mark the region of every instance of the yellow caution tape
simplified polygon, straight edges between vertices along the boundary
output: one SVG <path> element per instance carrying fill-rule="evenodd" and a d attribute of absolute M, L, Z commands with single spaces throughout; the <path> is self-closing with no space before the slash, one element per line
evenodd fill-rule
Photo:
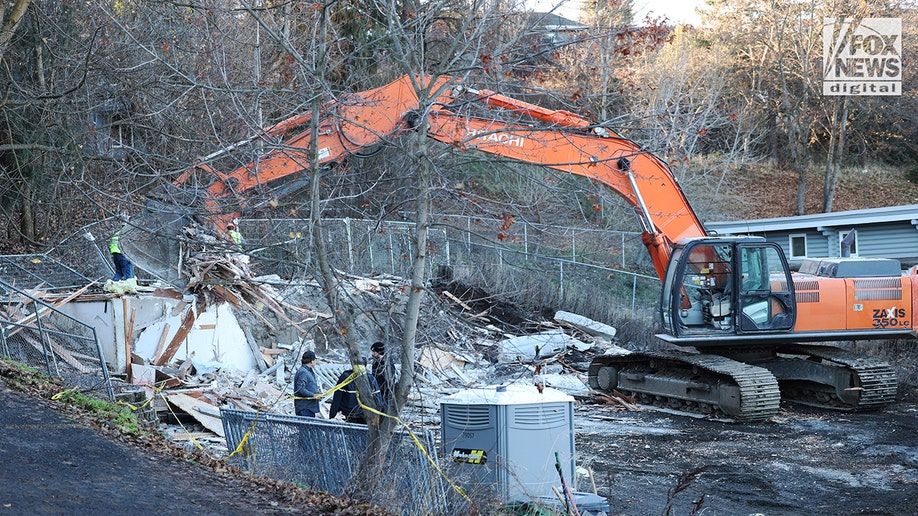
<path fill-rule="evenodd" d="M 369 412 L 379 416 L 393 419 L 399 425 L 405 429 L 411 437 L 417 447 L 432 466 L 443 479 L 447 481 L 454 491 L 464 498 L 472 507 L 476 507 L 474 503 L 461 487 L 454 483 L 438 465 L 428 452 L 421 441 L 406 423 L 396 416 L 381 412 L 364 404 L 360 399 L 359 390 L 357 391 L 357 400 L 360 407 Z"/>
<path fill-rule="evenodd" d="M 256 454 L 254 447 L 247 446 L 249 438 L 251 435 L 260 416 L 261 411 L 256 411 L 256 416 L 252 423 L 237 446 L 226 458 L 232 457 L 243 452 L 244 449 L 247 450 L 246 455 L 250 455 L 254 458 Z"/>
<path fill-rule="evenodd" d="M 396 416 L 382 412 L 363 403 L 357 390 L 357 399 L 359 406 L 366 411 L 381 417 L 390 418 L 407 431 L 416 446 L 438 474 L 450 485 L 452 489 L 466 500 L 470 505 L 474 506 L 474 502 L 437 464 L 417 436 L 406 423 Z M 309 397 L 287 396 L 279 396 L 271 406 L 272 408 L 284 400 L 309 399 L 321 399 L 343 388 L 352 382 L 358 377 L 367 373 L 367 368 L 362 365 L 355 365 L 352 373 L 339 384 L 333 387 L 324 393 Z M 228 458 L 243 453 L 255 456 L 255 448 L 249 445 L 249 439 L 262 412 L 257 409 L 255 418 L 235 449 L 224 458 Z M 184 426 L 169 406 L 166 396 L 162 393 L 163 387 L 154 388 L 155 393 L 162 397 L 173 416 L 199 450 L 207 454 L 205 449 Z M 64 391 L 55 395 L 54 400 L 69 391 Z M 145 406 L 152 401 L 152 397 L 143 405 Z M 131 404 L 123 403 L 127 405 L 133 408 Z"/>
<path fill-rule="evenodd" d="M 62 397 L 66 395 L 68 395 L 77 391 L 78 390 L 75 386 L 74 388 L 67 389 L 58 393 L 57 393 L 50 398 L 53 400 L 58 400 Z"/>

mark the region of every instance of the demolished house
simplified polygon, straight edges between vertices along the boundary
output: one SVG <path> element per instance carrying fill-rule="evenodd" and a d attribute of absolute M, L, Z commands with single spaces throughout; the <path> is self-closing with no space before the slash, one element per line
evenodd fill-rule
<path fill-rule="evenodd" d="M 183 267 L 190 273 L 185 290 L 147 277 L 126 285 L 78 272 L 49 255 L 0 258 L 4 264 L 0 280 L 6 302 L 0 305 L 4 355 L 36 366 L 58 376 L 70 368 L 95 379 L 101 395 L 129 400 L 144 411 L 149 423 L 161 423 L 167 436 L 179 444 L 205 446 L 217 455 L 229 454 L 238 443 L 227 441 L 224 412 L 228 410 L 293 417 L 293 377 L 304 350 L 313 348 L 322 359 L 316 371 L 323 393 L 334 387 L 340 372 L 350 368 L 346 355 L 332 338 L 332 320 L 320 285 L 313 280 L 286 281 L 275 275 L 255 276 L 246 254 L 221 252 L 191 254 Z M 554 321 L 540 321 L 531 334 L 517 334 L 514 329 L 475 304 L 483 300 L 464 299 L 446 287 L 433 290 L 421 322 L 438 338 L 428 337 L 415 353 L 415 387 L 402 411 L 404 420 L 427 429 L 439 426 L 439 400 L 467 389 L 499 384 L 518 384 L 553 389 L 578 397 L 589 396 L 585 374 L 589 354 L 614 347 L 615 329 L 569 313 L 558 312 Z M 359 306 L 358 330 L 363 332 L 367 356 L 370 342 L 385 339 L 367 313 L 393 313 L 392 306 L 404 306 L 407 281 L 394 276 L 376 275 L 372 277 L 343 276 L 342 286 Z M 67 351 L 67 339 L 48 314 L 75 321 L 92 332 L 97 351 Z M 24 338 L 28 324 L 45 322 L 31 337 Z M 321 406 L 326 417 L 330 395 Z"/>

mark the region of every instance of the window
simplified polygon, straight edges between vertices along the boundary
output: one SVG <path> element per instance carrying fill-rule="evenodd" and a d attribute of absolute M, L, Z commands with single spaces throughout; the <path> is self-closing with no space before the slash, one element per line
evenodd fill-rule
<path fill-rule="evenodd" d="M 801 258 L 805 258 L 807 255 L 807 241 L 806 234 L 794 234 L 790 236 L 790 259 Z"/>
<path fill-rule="evenodd" d="M 118 121 L 112 124 L 111 127 L 110 132 L 112 140 L 112 148 L 133 147 L 133 133 L 132 128 L 128 123 Z"/>
<path fill-rule="evenodd" d="M 744 332 L 753 332 L 763 330 L 783 330 L 793 327 L 794 319 L 792 315 L 788 273 L 786 263 L 776 247 L 763 247 L 749 245 L 740 247 L 740 270 L 742 281 L 738 299 L 741 315 L 739 321 L 740 330 Z"/>
<path fill-rule="evenodd" d="M 857 231 L 852 229 L 852 230 L 839 232 L 839 257 L 850 256 L 858 256 L 857 245 Z M 848 243 L 850 247 L 849 247 L 847 255 L 845 252 L 845 238 L 851 234 L 851 237 Z"/>

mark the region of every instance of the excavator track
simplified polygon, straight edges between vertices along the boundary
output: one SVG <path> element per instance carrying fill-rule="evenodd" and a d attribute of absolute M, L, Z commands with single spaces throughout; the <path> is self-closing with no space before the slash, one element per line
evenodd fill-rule
<path fill-rule="evenodd" d="M 872 358 L 860 356 L 842 349 L 830 346 L 797 345 L 780 347 L 778 354 L 797 356 L 797 360 L 805 360 L 809 363 L 817 363 L 829 372 L 821 375 L 827 379 L 824 383 L 804 382 L 782 378 L 782 372 L 765 364 L 764 367 L 772 369 L 782 386 L 782 394 L 787 400 L 806 405 L 837 410 L 862 411 L 878 409 L 895 401 L 898 385 L 898 379 L 895 370 L 886 362 Z"/>
<path fill-rule="evenodd" d="M 589 384 L 591 388 L 611 394 L 616 391 L 626 394 L 634 394 L 638 404 L 704 414 L 716 418 L 726 418 L 738 422 L 765 420 L 773 416 L 780 407 L 779 385 L 773 374 L 766 369 L 742 363 L 723 356 L 704 354 L 693 354 L 676 351 L 634 353 L 616 356 L 602 355 L 594 358 L 589 369 Z"/>

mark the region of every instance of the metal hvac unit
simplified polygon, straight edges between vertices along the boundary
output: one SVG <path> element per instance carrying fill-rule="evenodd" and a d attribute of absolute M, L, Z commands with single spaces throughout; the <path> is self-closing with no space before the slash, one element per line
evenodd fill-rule
<path fill-rule="evenodd" d="M 440 405 L 442 443 L 444 456 L 451 464 L 450 470 L 467 492 L 490 492 L 505 503 L 524 502 L 548 496 L 555 498 L 552 489 L 561 485 L 556 463 L 557 452 L 565 480 L 573 488 L 575 467 L 574 454 L 573 398 L 555 389 L 546 388 L 540 393 L 534 386 L 512 385 L 493 386 L 462 391 L 442 399 Z"/>

